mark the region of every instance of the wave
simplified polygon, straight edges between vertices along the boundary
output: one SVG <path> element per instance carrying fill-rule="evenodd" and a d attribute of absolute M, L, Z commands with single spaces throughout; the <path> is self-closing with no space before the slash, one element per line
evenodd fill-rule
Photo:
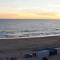
<path fill-rule="evenodd" d="M 51 36 L 55 36 L 60 35 L 60 30 L 54 31 L 46 31 L 34 30 L 31 31 L 30 29 L 30 31 L 26 30 L 24 31 L 18 31 L 20 32 L 12 31 L 0 31 L 0 39 L 9 39 L 22 38 L 27 38 L 40 37 L 44 37 Z"/>

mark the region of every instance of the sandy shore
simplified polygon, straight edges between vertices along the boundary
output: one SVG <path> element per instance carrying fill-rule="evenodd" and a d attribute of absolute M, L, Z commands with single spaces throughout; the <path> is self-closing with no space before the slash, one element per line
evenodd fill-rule
<path fill-rule="evenodd" d="M 23 38 L 19 39 L 21 38 L 17 39 L 0 39 L 0 52 L 5 53 L 5 55 L 9 55 L 10 53 L 10 56 L 12 52 L 13 54 L 11 55 L 22 55 L 28 52 L 28 53 L 32 53 L 30 52 L 34 49 L 40 48 L 51 47 L 59 47 L 60 45 L 60 36 L 52 36 L 48 37 L 43 37 L 29 38 Z"/>
<path fill-rule="evenodd" d="M 21 49 L 19 50 L 28 49 L 34 48 L 45 47 L 54 47 L 58 45 L 59 47 L 60 41 L 60 36 L 51 36 L 47 37 L 43 37 L 29 38 L 25 38 L 11 39 L 0 39 L 0 50 L 11 49 L 19 49 L 17 50 Z"/>

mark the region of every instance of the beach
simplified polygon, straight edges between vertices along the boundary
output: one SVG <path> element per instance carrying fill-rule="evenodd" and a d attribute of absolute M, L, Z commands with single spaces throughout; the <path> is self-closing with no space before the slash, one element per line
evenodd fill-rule
<path fill-rule="evenodd" d="M 19 56 L 23 57 L 24 54 L 28 53 L 32 53 L 34 49 L 35 50 L 39 48 L 43 48 L 52 47 L 50 48 L 55 47 L 60 47 L 60 36 L 50 36 L 48 37 L 39 37 L 29 38 L 25 38 L 11 39 L 0 39 L 0 52 L 2 52 L 4 54 L 9 56 L 10 55 L 14 55 L 15 56 L 19 55 Z"/>

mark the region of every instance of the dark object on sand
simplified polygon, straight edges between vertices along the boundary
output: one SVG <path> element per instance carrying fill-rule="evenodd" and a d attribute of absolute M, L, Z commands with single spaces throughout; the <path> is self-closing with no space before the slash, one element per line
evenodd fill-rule
<path fill-rule="evenodd" d="M 17 58 L 15 57 L 12 59 L 17 60 Z"/>
<path fill-rule="evenodd" d="M 32 58 L 32 55 L 30 54 L 26 54 L 25 53 L 24 58 Z"/>
<path fill-rule="evenodd" d="M 32 56 L 35 57 L 36 57 L 36 53 L 33 53 Z"/>
<path fill-rule="evenodd" d="M 12 56 L 10 59 L 10 60 L 14 60 Z"/>
<path fill-rule="evenodd" d="M 55 49 L 51 49 L 49 53 L 49 56 L 57 55 L 57 50 Z"/>
<path fill-rule="evenodd" d="M 42 60 L 49 60 L 45 57 L 43 57 Z"/>
<path fill-rule="evenodd" d="M 10 60 L 17 60 L 17 58 L 15 57 L 11 57 Z"/>

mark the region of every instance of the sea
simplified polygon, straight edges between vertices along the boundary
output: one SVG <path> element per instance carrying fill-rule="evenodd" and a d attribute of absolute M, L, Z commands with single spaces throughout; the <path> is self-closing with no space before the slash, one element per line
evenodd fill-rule
<path fill-rule="evenodd" d="M 0 39 L 9 39 L 22 38 L 27 38 L 40 37 L 53 36 L 55 36 L 60 35 L 60 20 L 54 19 L 0 19 Z"/>

